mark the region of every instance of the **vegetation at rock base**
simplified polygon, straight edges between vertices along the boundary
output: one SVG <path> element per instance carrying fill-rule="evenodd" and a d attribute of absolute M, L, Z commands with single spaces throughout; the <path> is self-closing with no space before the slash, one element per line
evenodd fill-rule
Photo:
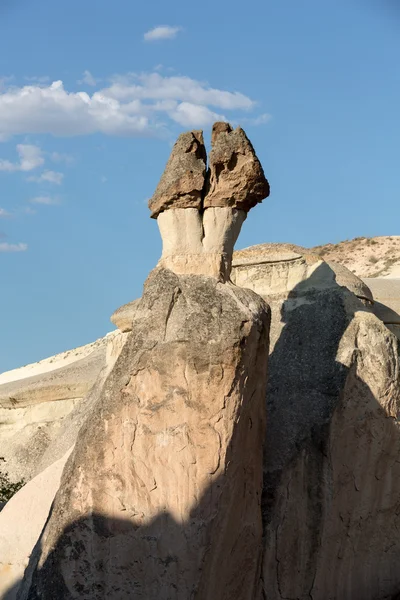
<path fill-rule="evenodd" d="M 0 502 L 6 502 L 24 485 L 25 481 L 21 480 L 17 482 L 13 482 L 9 480 L 8 473 L 0 470 Z M 0 457 L 0 462 L 5 462 L 5 459 L 2 457 Z"/>

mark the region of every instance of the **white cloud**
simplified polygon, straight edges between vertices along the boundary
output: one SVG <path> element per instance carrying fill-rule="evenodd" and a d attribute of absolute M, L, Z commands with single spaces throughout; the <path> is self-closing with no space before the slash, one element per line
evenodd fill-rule
<path fill-rule="evenodd" d="M 30 202 L 35 204 L 50 205 L 56 205 L 60 203 L 60 202 L 59 198 L 55 197 L 47 196 L 38 196 L 31 199 Z"/>
<path fill-rule="evenodd" d="M 155 41 L 169 39 L 174 39 L 179 31 L 183 28 L 176 26 L 170 26 L 164 25 L 162 26 L 158 26 L 148 31 L 144 35 L 144 41 Z"/>
<path fill-rule="evenodd" d="M 41 149 L 37 146 L 28 144 L 17 144 L 17 151 L 20 158 L 19 163 L 13 163 L 8 160 L 0 159 L 0 171 L 6 171 L 10 172 L 21 171 L 30 171 L 36 169 L 44 164 L 44 160 Z"/>
<path fill-rule="evenodd" d="M 94 86 L 98 85 L 96 80 L 89 70 L 84 70 L 82 79 L 78 80 L 79 85 L 80 84 L 85 84 L 90 86 Z"/>
<path fill-rule="evenodd" d="M 59 185 L 62 183 L 64 177 L 64 173 L 57 172 L 50 170 L 48 170 L 43 172 L 40 176 L 34 177 L 28 177 L 29 181 L 34 181 L 38 183 L 45 182 L 53 183 Z"/>
<path fill-rule="evenodd" d="M 164 76 L 156 72 L 114 77 L 109 86 L 89 94 L 83 91 L 78 92 L 66 90 L 60 80 L 47 86 L 32 85 L 21 87 L 10 87 L 0 95 L 0 139 L 20 134 L 52 134 L 58 136 L 73 136 L 100 133 L 116 136 L 150 136 L 164 131 L 167 125 L 172 122 L 186 127 L 190 126 L 199 127 L 207 125 L 214 119 L 224 118 L 218 113 L 228 111 L 244 111 L 248 113 L 255 108 L 255 102 L 243 93 L 213 88 L 203 82 L 184 76 Z M 8 161 L 1 161 L 0 170 L 18 170 Z M 51 160 L 60 160 L 61 155 L 54 153 Z M 237 115 L 231 115 L 232 120 L 238 120 Z"/>
<path fill-rule="evenodd" d="M 203 127 L 213 123 L 214 122 L 220 120 L 226 120 L 223 116 L 213 112 L 205 106 L 198 105 L 187 102 L 182 102 L 174 109 L 170 111 L 170 115 L 173 120 L 185 127 Z"/>
<path fill-rule="evenodd" d="M 4 242 L 0 244 L 0 253 L 4 253 L 21 252 L 26 251 L 28 247 L 25 243 L 12 244 Z"/>
<path fill-rule="evenodd" d="M 2 208 L 0 208 L 0 218 L 6 218 L 11 216 L 11 213 L 10 213 L 4 209 Z"/>

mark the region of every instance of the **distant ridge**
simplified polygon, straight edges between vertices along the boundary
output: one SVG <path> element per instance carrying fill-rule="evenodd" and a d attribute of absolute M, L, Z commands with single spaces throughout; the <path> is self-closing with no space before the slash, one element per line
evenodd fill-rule
<path fill-rule="evenodd" d="M 373 278 L 377 277 L 394 278 L 400 278 L 400 236 L 381 236 L 372 238 L 364 237 L 358 237 L 352 240 L 347 240 L 334 244 L 328 244 L 317 246 L 310 249 L 312 252 L 320 255 L 326 260 L 337 262 L 345 266 L 360 278 Z"/>

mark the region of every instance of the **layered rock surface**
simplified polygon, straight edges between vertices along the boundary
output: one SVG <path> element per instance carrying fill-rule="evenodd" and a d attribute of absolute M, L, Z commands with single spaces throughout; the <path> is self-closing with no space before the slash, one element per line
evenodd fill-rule
<path fill-rule="evenodd" d="M 400 589 L 398 563 L 400 556 L 400 540 L 398 533 L 400 522 L 400 430 L 399 426 L 400 386 L 398 341 L 373 313 L 368 290 L 341 269 L 340 280 L 328 264 L 298 247 L 273 245 L 261 245 L 241 251 L 235 256 L 232 278 L 238 284 L 254 290 L 268 299 L 272 311 L 271 334 L 271 350 L 267 391 L 267 431 L 264 453 L 264 481 L 263 504 L 264 534 L 263 584 L 265 597 L 274 600 L 381 600 L 396 597 Z M 361 296 L 357 299 L 349 288 Z"/>
<path fill-rule="evenodd" d="M 106 364 L 107 356 L 107 348 L 115 334 L 113 333 L 91 344 L 75 349 L 0 375 L 0 456 L 5 458 L 4 467 L 12 481 L 29 480 L 37 469 L 38 463 L 48 447 L 60 434 L 63 420 L 79 405 L 92 388 L 99 374 Z"/>

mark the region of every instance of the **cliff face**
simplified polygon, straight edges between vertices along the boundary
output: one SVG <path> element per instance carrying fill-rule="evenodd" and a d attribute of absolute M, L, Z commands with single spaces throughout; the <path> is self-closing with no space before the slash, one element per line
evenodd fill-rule
<path fill-rule="evenodd" d="M 400 525 L 400 429 L 399 424 L 400 392 L 398 340 L 372 312 L 372 305 L 363 286 L 351 283 L 360 300 L 348 289 L 352 280 L 341 275 L 340 285 L 332 268 L 317 257 L 297 250 L 297 258 L 285 248 L 259 246 L 239 252 L 234 262 L 233 278 L 237 284 L 250 288 L 268 298 L 272 313 L 271 332 L 271 350 L 267 391 L 267 432 L 265 441 L 263 506 L 264 538 L 263 584 L 267 599 L 314 600 L 375 600 L 394 597 L 400 590 L 400 539 L 397 532 Z"/>
<path fill-rule="evenodd" d="M 262 455 L 265 421 L 265 393 L 268 328 L 268 312 L 262 300 L 252 293 L 205 277 L 184 277 L 161 269 L 153 272 L 146 284 L 129 339 L 90 418 L 80 432 L 75 450 L 64 471 L 60 488 L 42 542 L 42 553 L 29 598 L 51 599 L 56 598 L 131 598 L 133 588 L 136 598 L 258 598 L 260 592 Z"/>

